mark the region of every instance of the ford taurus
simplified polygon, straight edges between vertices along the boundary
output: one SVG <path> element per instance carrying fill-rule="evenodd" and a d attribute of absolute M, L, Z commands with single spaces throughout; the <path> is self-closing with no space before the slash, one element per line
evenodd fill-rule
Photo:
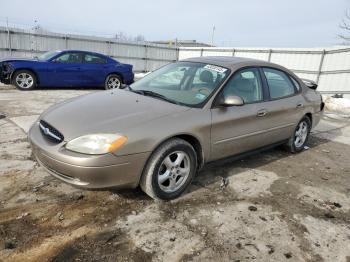
<path fill-rule="evenodd" d="M 293 153 L 302 151 L 312 128 L 319 122 L 323 109 L 323 102 L 320 94 L 315 90 L 317 86 L 313 82 L 306 84 L 292 72 L 282 66 L 258 60 L 230 57 L 202 57 L 184 60 L 164 66 L 131 85 L 123 88 L 94 93 L 69 100 L 52 107 L 42 114 L 30 129 L 29 136 L 34 154 L 39 162 L 55 177 L 65 182 L 82 188 L 141 187 L 151 198 L 167 200 L 176 198 L 184 192 L 198 171 L 205 163 L 230 156 L 237 156 L 275 145 L 284 144 Z"/>

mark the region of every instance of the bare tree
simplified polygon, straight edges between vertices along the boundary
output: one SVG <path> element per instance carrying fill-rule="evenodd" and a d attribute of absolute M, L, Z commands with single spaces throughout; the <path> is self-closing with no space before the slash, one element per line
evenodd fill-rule
<path fill-rule="evenodd" d="M 125 33 L 121 31 L 117 33 L 116 32 L 115 37 L 116 39 L 124 41 L 128 41 L 129 39 L 128 35 Z"/>
<path fill-rule="evenodd" d="M 144 36 L 140 34 L 134 37 L 135 36 L 129 35 L 121 31 L 115 34 L 115 38 L 122 41 L 131 41 L 142 42 L 146 41 Z"/>
<path fill-rule="evenodd" d="M 138 42 L 145 42 L 145 40 L 146 40 L 144 36 L 140 34 L 138 34 L 135 38 L 134 36 L 134 40 Z"/>
<path fill-rule="evenodd" d="M 339 26 L 342 29 L 343 33 L 339 34 L 338 33 L 338 37 L 346 42 L 350 42 L 350 14 L 347 10 L 345 13 L 344 19 L 343 17 L 342 21 Z"/>

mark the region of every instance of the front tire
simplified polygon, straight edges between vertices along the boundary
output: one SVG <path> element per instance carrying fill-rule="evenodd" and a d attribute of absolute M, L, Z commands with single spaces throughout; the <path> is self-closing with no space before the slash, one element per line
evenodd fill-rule
<path fill-rule="evenodd" d="M 303 150 L 305 145 L 308 141 L 309 135 L 311 128 L 311 121 L 308 116 L 304 116 L 298 124 L 287 144 L 287 146 L 288 150 L 292 153 L 297 153 Z"/>
<path fill-rule="evenodd" d="M 116 74 L 110 74 L 112 75 L 108 75 L 105 81 L 105 88 L 106 90 L 111 89 L 116 89 L 120 88 L 123 82 L 120 76 Z"/>
<path fill-rule="evenodd" d="M 165 200 L 169 200 L 174 199 L 181 195 L 184 192 L 191 182 L 197 171 L 197 156 L 193 147 L 187 142 L 181 139 L 176 138 L 167 141 L 157 148 L 152 154 L 145 168 L 141 178 L 140 185 L 144 192 L 154 199 Z"/>
<path fill-rule="evenodd" d="M 13 85 L 17 88 L 21 90 L 31 90 L 35 88 L 37 84 L 37 80 L 35 74 L 32 72 L 28 70 L 18 70 L 20 71 L 15 72 L 12 79 L 14 79 L 12 81 Z"/>

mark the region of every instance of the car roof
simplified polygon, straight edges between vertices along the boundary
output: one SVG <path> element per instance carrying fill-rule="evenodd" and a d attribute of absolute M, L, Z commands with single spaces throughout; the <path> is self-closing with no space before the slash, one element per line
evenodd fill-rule
<path fill-rule="evenodd" d="M 233 71 L 234 71 L 242 67 L 249 66 L 264 66 L 277 68 L 290 72 L 289 70 L 279 65 L 271 63 L 266 61 L 255 59 L 241 57 L 225 56 L 201 56 L 203 57 L 198 57 L 185 59 L 180 61 L 192 62 L 196 62 L 210 64 L 219 66 L 231 69 Z"/>

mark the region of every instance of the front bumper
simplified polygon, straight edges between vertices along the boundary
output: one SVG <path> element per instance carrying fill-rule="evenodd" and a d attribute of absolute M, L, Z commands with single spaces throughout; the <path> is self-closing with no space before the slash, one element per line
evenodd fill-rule
<path fill-rule="evenodd" d="M 35 123 L 29 131 L 28 136 L 32 147 L 33 153 L 39 163 L 53 176 L 65 182 L 78 187 L 89 189 L 116 188 L 134 188 L 138 186 L 143 168 L 150 153 L 142 153 L 123 156 L 116 156 L 112 154 L 98 155 L 88 155 L 71 152 L 65 149 L 65 142 L 58 144 L 53 143 L 41 134 L 37 123 Z"/>
<path fill-rule="evenodd" d="M 11 72 L 7 71 L 8 70 L 5 66 L 4 63 L 0 63 L 0 82 L 4 83 L 5 84 L 11 84 Z"/>

